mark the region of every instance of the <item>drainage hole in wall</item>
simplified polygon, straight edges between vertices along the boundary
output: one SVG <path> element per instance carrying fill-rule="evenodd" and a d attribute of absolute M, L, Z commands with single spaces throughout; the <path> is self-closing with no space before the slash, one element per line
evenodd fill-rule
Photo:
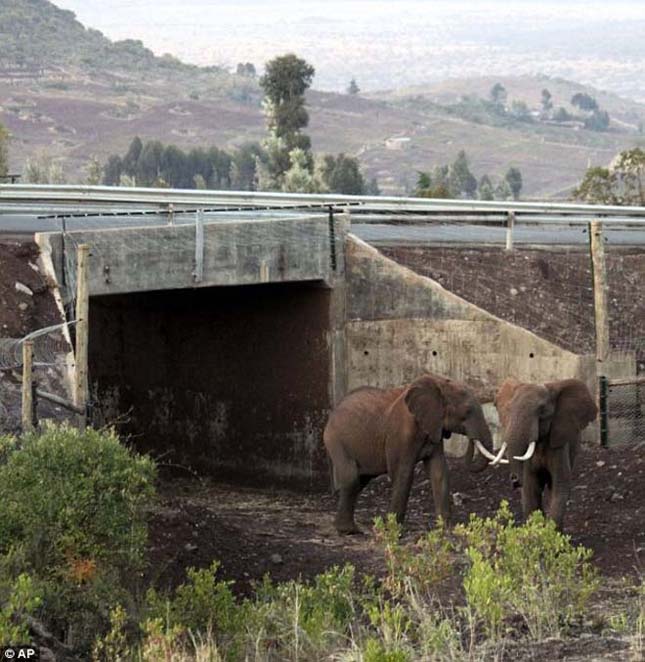
<path fill-rule="evenodd" d="M 534 358 L 534 354 L 532 351 L 529 355 L 530 358 Z"/>
<path fill-rule="evenodd" d="M 367 356 L 369 355 L 369 351 L 368 350 L 364 350 L 364 355 Z"/>
<path fill-rule="evenodd" d="M 437 356 L 437 351 L 435 350 L 432 351 L 432 356 Z"/>

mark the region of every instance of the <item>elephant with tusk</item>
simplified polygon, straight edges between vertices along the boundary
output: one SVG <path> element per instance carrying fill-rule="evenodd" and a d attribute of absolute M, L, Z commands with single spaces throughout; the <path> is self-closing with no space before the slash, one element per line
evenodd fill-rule
<path fill-rule="evenodd" d="M 571 487 L 573 465 L 579 448 L 581 433 L 597 416 L 598 410 L 589 390 L 581 380 L 568 379 L 542 384 L 522 383 L 512 377 L 503 382 L 496 395 L 495 404 L 498 411 L 502 430 L 502 444 L 497 454 L 491 454 L 479 449 L 490 461 L 491 465 L 501 463 L 510 464 L 513 487 L 521 487 L 523 511 L 525 516 L 538 509 L 544 511 L 542 500 L 545 487 L 550 491 L 549 515 L 562 530 L 565 510 Z M 510 460 L 504 456 L 510 452 Z"/>
<path fill-rule="evenodd" d="M 453 433 L 466 435 L 469 440 L 465 461 L 469 471 L 482 471 L 487 465 L 486 457 L 478 455 L 475 460 L 474 439 L 484 449 L 492 448 L 492 437 L 480 404 L 472 390 L 460 383 L 436 375 L 426 374 L 407 385 L 391 389 L 363 387 L 350 392 L 330 414 L 323 436 L 325 446 L 333 466 L 334 487 L 339 493 L 339 502 L 335 525 L 340 534 L 359 533 L 354 518 L 355 503 L 360 493 L 372 478 L 387 473 L 392 481 L 390 511 L 395 513 L 399 522 L 403 522 L 413 478 L 414 467 L 419 461 L 423 462 L 431 483 L 436 513 L 447 521 L 449 517 L 449 495 L 447 465 L 442 441 Z"/>

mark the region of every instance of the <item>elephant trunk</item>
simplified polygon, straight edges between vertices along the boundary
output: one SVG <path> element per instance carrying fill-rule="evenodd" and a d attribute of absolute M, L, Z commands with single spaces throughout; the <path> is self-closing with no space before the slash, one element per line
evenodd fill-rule
<path fill-rule="evenodd" d="M 514 486 L 521 486 L 522 482 L 523 467 L 524 461 L 514 458 L 526 456 L 530 444 L 537 441 L 538 437 L 538 417 L 530 414 L 512 416 L 503 436 L 503 442 L 507 444 L 507 456 L 509 460 L 509 464 L 511 476 L 511 480 Z"/>
<path fill-rule="evenodd" d="M 488 466 L 489 460 L 480 452 L 478 452 L 476 461 L 474 458 L 474 444 L 475 440 L 479 441 L 486 448 L 492 451 L 493 445 L 492 436 L 489 428 L 482 414 L 482 419 L 476 427 L 476 429 L 466 429 L 468 440 L 468 446 L 466 454 L 464 458 L 467 470 L 472 473 L 477 473 L 482 471 Z"/>

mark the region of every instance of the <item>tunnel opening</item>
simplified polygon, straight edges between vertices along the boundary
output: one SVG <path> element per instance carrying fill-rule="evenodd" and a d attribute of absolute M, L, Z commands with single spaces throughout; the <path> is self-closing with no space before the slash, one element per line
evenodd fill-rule
<path fill-rule="evenodd" d="M 97 296 L 90 299 L 89 372 L 94 421 L 115 423 L 137 449 L 151 454 L 165 464 L 181 466 L 218 478 L 262 485 L 292 483 L 322 486 L 328 471 L 320 437 L 330 404 L 330 360 L 328 337 L 330 322 L 330 291 L 319 282 L 302 283 L 219 287 Z"/>

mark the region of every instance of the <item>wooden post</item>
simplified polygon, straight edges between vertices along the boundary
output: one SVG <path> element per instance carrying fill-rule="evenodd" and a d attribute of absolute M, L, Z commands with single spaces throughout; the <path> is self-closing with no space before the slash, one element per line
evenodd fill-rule
<path fill-rule="evenodd" d="M 31 432 L 34 428 L 34 401 L 33 397 L 34 393 L 33 382 L 33 340 L 25 340 L 23 343 L 23 364 L 22 387 L 22 428 L 23 432 Z"/>
<path fill-rule="evenodd" d="M 88 344 L 89 322 L 89 289 L 88 282 L 90 245 L 82 244 L 77 247 L 77 280 L 76 303 L 76 337 L 74 397 L 74 405 L 84 412 L 77 416 L 77 424 L 82 430 L 86 425 L 86 410 L 88 399 Z"/>
<path fill-rule="evenodd" d="M 602 225 L 602 221 L 590 221 L 589 227 L 590 249 L 592 265 L 594 300 L 596 346 L 596 357 L 598 370 L 609 355 L 609 331 L 606 266 Z"/>
<path fill-rule="evenodd" d="M 515 222 L 515 212 L 513 211 L 508 212 L 507 221 L 506 244 L 506 251 L 513 251 L 513 233 Z"/>

